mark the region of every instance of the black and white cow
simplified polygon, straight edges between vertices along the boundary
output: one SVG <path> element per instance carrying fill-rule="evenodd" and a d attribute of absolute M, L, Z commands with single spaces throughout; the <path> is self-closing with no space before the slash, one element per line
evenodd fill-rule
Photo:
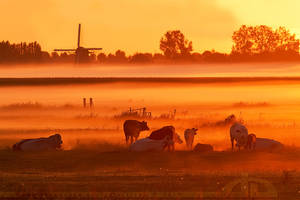
<path fill-rule="evenodd" d="M 166 148 L 168 148 L 168 151 L 174 151 L 175 149 L 175 143 L 177 143 L 182 144 L 183 142 L 180 137 L 175 131 L 175 128 L 172 126 L 166 126 L 154 131 L 150 134 L 149 139 L 156 140 L 165 140 L 163 139 L 167 138 L 167 140 Z"/>

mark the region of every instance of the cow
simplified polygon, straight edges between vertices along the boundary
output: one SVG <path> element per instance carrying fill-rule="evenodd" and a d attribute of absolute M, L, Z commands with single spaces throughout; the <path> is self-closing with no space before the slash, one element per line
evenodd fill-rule
<path fill-rule="evenodd" d="M 123 129 L 125 134 L 126 143 L 127 145 L 130 137 L 130 144 L 132 144 L 135 139 L 135 142 L 138 138 L 141 131 L 145 131 L 150 129 L 149 128 L 147 124 L 147 122 L 143 121 L 142 122 L 135 120 L 126 120 L 123 125 Z"/>
<path fill-rule="evenodd" d="M 208 144 L 205 144 L 197 143 L 193 150 L 193 151 L 200 152 L 213 152 L 213 150 L 214 150 L 212 145 Z"/>
<path fill-rule="evenodd" d="M 39 151 L 56 150 L 61 149 L 61 144 L 63 143 L 60 134 L 54 134 L 56 135 L 52 135 L 46 138 L 27 139 L 22 140 L 19 142 L 13 145 L 12 149 L 15 151 Z"/>
<path fill-rule="evenodd" d="M 167 138 L 167 142 L 168 141 L 165 148 L 167 147 L 168 149 L 168 151 L 174 151 L 175 147 L 175 143 L 177 143 L 182 144 L 183 142 L 180 137 L 175 131 L 175 128 L 172 126 L 166 126 L 154 131 L 150 134 L 149 139 L 156 140 L 162 140 L 166 138 Z"/>
<path fill-rule="evenodd" d="M 256 135 L 252 133 L 248 135 L 247 143 L 246 148 L 250 150 L 253 149 L 251 150 L 255 150 L 256 146 Z"/>
<path fill-rule="evenodd" d="M 199 129 L 193 128 L 191 129 L 186 129 L 184 132 L 184 137 L 186 142 L 187 148 L 191 150 L 193 146 L 194 138 L 194 137 L 197 133 L 197 130 Z"/>
<path fill-rule="evenodd" d="M 140 152 L 151 151 L 163 151 L 167 145 L 169 141 L 168 142 L 169 138 L 167 137 L 161 140 L 155 140 L 149 138 L 149 137 L 145 137 L 147 138 L 140 139 L 136 141 L 132 144 L 130 145 L 129 150 L 132 151 Z"/>
<path fill-rule="evenodd" d="M 230 128 L 230 137 L 232 146 L 232 150 L 234 150 L 234 141 L 236 141 L 236 145 L 240 151 L 241 146 L 242 147 L 246 148 L 248 137 L 248 131 L 246 127 L 240 123 L 234 123 Z"/>
<path fill-rule="evenodd" d="M 231 115 L 226 118 L 225 117 L 224 124 L 225 125 L 230 125 L 234 124 L 237 120 L 235 115 L 233 114 Z"/>
<path fill-rule="evenodd" d="M 282 150 L 284 147 L 285 146 L 281 143 L 275 140 L 267 138 L 256 138 L 256 150 L 259 151 L 272 151 L 270 152 L 275 151 Z"/>

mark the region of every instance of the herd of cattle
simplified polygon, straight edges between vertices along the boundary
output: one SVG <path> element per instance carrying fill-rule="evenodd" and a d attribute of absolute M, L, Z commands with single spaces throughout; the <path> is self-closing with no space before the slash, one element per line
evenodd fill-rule
<path fill-rule="evenodd" d="M 152 131 L 148 137 L 139 139 L 140 132 L 150 130 L 146 121 L 141 122 L 136 120 L 126 120 L 123 125 L 123 129 L 125 134 L 126 144 L 129 144 L 129 150 L 142 152 L 145 151 L 162 151 L 166 150 L 174 152 L 176 143 L 182 144 L 183 141 L 173 126 L 165 126 L 157 130 Z M 230 136 L 232 151 L 236 148 L 240 149 L 242 148 L 250 150 L 273 150 L 282 149 L 283 145 L 279 142 L 268 138 L 256 138 L 256 135 L 252 133 L 248 134 L 247 128 L 242 124 L 238 122 L 233 122 L 230 128 Z M 62 139 L 60 134 L 56 134 L 47 138 L 25 139 L 13 145 L 13 151 L 33 151 L 54 150 L 61 149 L 62 143 Z M 188 150 L 203 152 L 213 151 L 213 146 L 209 144 L 205 144 L 197 143 L 193 149 L 194 138 L 197 133 L 197 129 L 194 128 L 184 130 L 184 137 L 186 144 Z"/>

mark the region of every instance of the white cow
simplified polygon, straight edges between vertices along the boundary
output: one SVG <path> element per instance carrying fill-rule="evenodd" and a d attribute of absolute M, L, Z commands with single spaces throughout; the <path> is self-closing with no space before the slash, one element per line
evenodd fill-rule
<path fill-rule="evenodd" d="M 230 129 L 230 137 L 232 146 L 232 150 L 234 150 L 234 141 L 236 141 L 236 145 L 239 149 L 240 151 L 240 147 L 242 147 L 246 148 L 248 136 L 248 132 L 247 128 L 243 125 L 239 123 L 236 123 L 232 125 Z"/>
<path fill-rule="evenodd" d="M 129 150 L 132 151 L 142 152 L 147 151 L 163 151 L 166 146 L 168 142 L 167 139 L 161 140 L 154 140 L 147 137 L 148 138 L 139 139 L 132 144 L 130 146 Z"/>
<path fill-rule="evenodd" d="M 61 147 L 62 142 L 60 134 L 56 134 L 46 138 L 27 139 L 22 140 L 19 142 L 13 145 L 13 150 L 16 151 L 36 151 L 55 150 L 60 149 Z"/>
<path fill-rule="evenodd" d="M 186 143 L 188 149 L 191 150 L 193 147 L 194 137 L 197 133 L 197 130 L 199 129 L 193 128 L 191 129 L 187 129 L 184 131 L 184 135 Z"/>
<path fill-rule="evenodd" d="M 173 139 L 168 136 L 160 140 L 152 139 L 149 138 L 149 137 L 137 140 L 137 141 L 130 145 L 129 150 L 132 151 L 142 152 L 147 151 L 162 151 L 167 148 L 170 152 L 170 146 L 173 147 L 172 151 L 173 149 L 174 151 L 174 145 L 175 143 L 179 143 L 181 144 L 183 142 L 178 134 L 175 134 L 173 138 Z"/>

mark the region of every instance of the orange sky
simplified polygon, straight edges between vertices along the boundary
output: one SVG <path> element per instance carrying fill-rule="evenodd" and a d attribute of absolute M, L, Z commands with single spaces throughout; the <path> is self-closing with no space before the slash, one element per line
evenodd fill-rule
<path fill-rule="evenodd" d="M 150 0 L 146 1 L 140 0 L 20 0 L 0 0 L 1 29 L 0 34 L 0 40 L 8 40 L 14 42 L 37 40 L 45 50 L 50 51 L 55 48 L 74 48 L 76 44 L 78 23 L 82 23 L 82 46 L 89 47 L 102 47 L 104 52 L 113 52 L 120 48 L 128 53 L 143 52 L 159 52 L 159 40 L 165 31 L 175 29 L 179 29 L 185 34 L 187 38 L 193 41 L 195 51 L 201 52 L 207 49 L 213 49 L 224 52 L 229 52 L 232 45 L 231 38 L 232 32 L 242 24 L 254 25 L 259 24 L 264 24 L 275 27 L 283 26 L 300 35 L 300 14 L 299 10 L 300 0 Z"/>

